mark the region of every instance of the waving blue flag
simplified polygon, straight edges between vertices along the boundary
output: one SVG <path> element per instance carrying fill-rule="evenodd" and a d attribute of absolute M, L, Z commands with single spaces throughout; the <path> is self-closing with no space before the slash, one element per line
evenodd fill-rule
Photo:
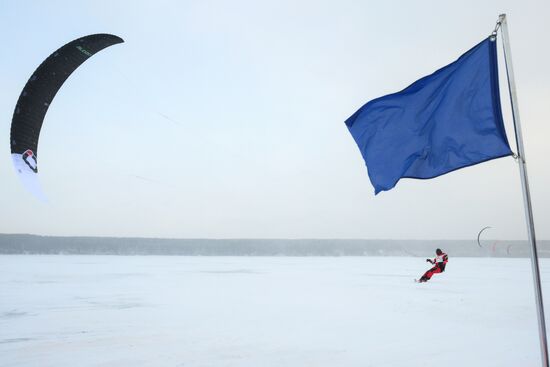
<path fill-rule="evenodd" d="M 429 179 L 465 167 L 512 154 L 505 132 L 500 103 L 496 47 L 496 39 L 487 38 L 464 54 L 454 62 L 417 81 L 402 91 L 375 99 L 367 103 L 345 121 L 364 158 L 370 179 L 375 189 L 375 194 L 392 189 L 401 178 Z"/>

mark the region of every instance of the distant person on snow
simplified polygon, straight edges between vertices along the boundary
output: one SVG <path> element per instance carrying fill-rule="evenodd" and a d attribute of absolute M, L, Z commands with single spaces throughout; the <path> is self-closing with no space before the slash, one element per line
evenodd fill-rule
<path fill-rule="evenodd" d="M 426 272 L 417 282 L 426 282 L 432 278 L 433 274 L 440 273 L 444 272 L 446 265 L 448 261 L 448 255 L 438 248 L 436 251 L 436 257 L 432 260 L 427 258 L 426 261 L 434 265 L 431 269 Z"/>

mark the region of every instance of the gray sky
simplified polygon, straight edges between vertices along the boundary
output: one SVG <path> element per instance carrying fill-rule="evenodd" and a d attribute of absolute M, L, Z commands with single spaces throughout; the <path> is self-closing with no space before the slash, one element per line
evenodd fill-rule
<path fill-rule="evenodd" d="M 550 174 L 547 159 L 550 155 L 548 105 L 550 98 L 550 30 L 546 24 L 550 6 L 548 1 L 303 1 L 288 0 L 266 1 L 13 1 L 0 2 L 1 45 L 0 139 L 0 163 L 0 233 L 31 233 L 53 235 L 78 235 L 219 238 L 331 238 L 472 239 L 483 226 L 493 226 L 487 237 L 518 239 L 526 236 L 518 166 L 512 158 L 499 159 L 430 180 L 401 180 L 395 189 L 375 196 L 360 154 L 343 121 L 368 100 L 402 89 L 414 81 L 451 62 L 490 33 L 499 14 L 506 11 L 508 18 L 538 238 L 550 239 Z M 114 33 L 127 41 L 99 53 L 79 68 L 59 91 L 46 116 L 39 144 L 40 181 L 51 202 L 42 204 L 23 189 L 12 167 L 8 137 L 14 107 L 22 88 L 36 67 L 53 51 L 70 40 L 93 33 Z M 506 125 L 510 141 L 514 142 L 503 65 L 499 64 Z"/>

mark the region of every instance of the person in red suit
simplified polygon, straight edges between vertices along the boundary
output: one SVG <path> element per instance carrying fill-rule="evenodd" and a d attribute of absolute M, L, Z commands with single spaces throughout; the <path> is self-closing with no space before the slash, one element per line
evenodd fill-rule
<path fill-rule="evenodd" d="M 435 274 L 444 272 L 446 265 L 448 261 L 448 255 L 438 248 L 436 251 L 436 257 L 432 260 L 427 258 L 426 261 L 432 263 L 430 264 L 435 265 L 425 273 L 417 282 L 426 282 L 432 278 L 433 274 Z"/>

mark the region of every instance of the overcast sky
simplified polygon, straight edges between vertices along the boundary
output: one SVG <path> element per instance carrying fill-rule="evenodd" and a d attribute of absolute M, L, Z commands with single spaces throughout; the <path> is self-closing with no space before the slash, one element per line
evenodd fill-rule
<path fill-rule="evenodd" d="M 491 226 L 486 236 L 498 239 L 526 239 L 525 221 L 517 163 L 511 157 L 492 161 L 429 180 L 402 179 L 394 189 L 375 196 L 360 154 L 343 121 L 370 99 L 401 90 L 419 78 L 451 62 L 490 33 L 500 13 L 507 12 L 538 238 L 550 239 L 549 103 L 550 99 L 550 31 L 546 23 L 550 8 L 549 1 L 321 1 L 287 0 L 265 1 L 24 1 L 0 1 L 0 43 L 3 49 L 0 65 L 0 169 L 0 232 L 60 235 L 133 236 L 184 238 L 329 238 L 472 239 L 482 227 Z M 44 123 L 38 150 L 41 183 L 50 200 L 46 205 L 24 190 L 12 168 L 8 134 L 15 103 L 32 72 L 52 52 L 70 40 L 93 33 L 113 33 L 126 41 L 102 51 L 86 62 L 66 82 L 51 105 Z M 500 66 L 502 99 L 509 141 L 514 142 L 503 62 Z"/>

